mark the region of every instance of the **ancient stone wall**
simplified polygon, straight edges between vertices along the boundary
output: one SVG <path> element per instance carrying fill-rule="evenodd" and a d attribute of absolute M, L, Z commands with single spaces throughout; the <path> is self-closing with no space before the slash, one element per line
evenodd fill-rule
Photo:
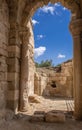
<path fill-rule="evenodd" d="M 30 27 L 30 31 L 32 35 L 30 36 L 26 36 L 29 34 L 25 34 L 27 31 L 26 25 L 37 9 L 42 6 L 46 5 L 50 2 L 54 3 L 59 2 L 61 2 L 66 8 L 71 9 L 72 15 L 72 20 L 70 24 L 70 29 L 72 33 L 74 41 L 74 76 L 75 102 L 75 114 L 78 119 L 82 118 L 82 68 L 82 26 L 82 4 L 81 0 L 79 2 L 71 0 L 37 0 L 30 1 L 28 0 L 0 0 L 0 110 L 5 108 L 7 103 L 7 109 L 12 109 L 15 113 L 16 109 L 18 111 L 19 104 L 19 100 L 21 97 L 20 91 L 21 87 L 20 85 L 21 75 L 21 71 L 23 74 L 23 70 L 21 66 L 22 58 L 22 43 L 25 43 L 22 38 L 20 40 L 20 32 L 24 37 L 24 33 L 27 38 L 27 47 L 29 43 L 29 46 L 26 52 L 30 52 L 26 62 L 25 63 L 27 67 L 27 77 L 28 77 L 25 81 L 29 80 L 28 81 L 26 85 L 27 86 L 29 87 L 29 91 L 28 91 L 25 86 L 22 93 L 22 98 L 28 100 L 28 95 L 29 95 L 33 94 L 34 88 L 33 89 L 34 80 L 33 76 L 34 76 L 33 54 L 33 34 L 31 25 Z M 69 84 L 68 82 L 69 80 L 71 85 L 71 79 L 66 69 L 62 69 L 61 74 L 55 73 L 58 80 L 57 81 L 57 86 L 61 86 L 62 84 L 62 88 L 66 88 L 66 84 Z M 39 80 L 40 78 L 40 86 L 44 86 L 43 88 L 41 87 L 40 93 L 42 94 L 44 89 L 45 89 L 44 83 L 46 82 L 47 78 L 50 79 L 48 83 L 51 82 L 52 78 L 51 79 L 47 76 L 43 75 L 45 76 L 40 76 Z M 71 89 L 70 85 L 68 85 L 69 87 L 68 92 L 67 91 L 62 94 L 65 94 L 70 95 L 69 92 Z M 64 75 L 67 74 L 68 75 L 65 79 Z M 62 83 L 59 84 L 59 81 L 63 81 L 62 82 Z M 24 107 L 24 105 L 22 102 L 22 106 Z M 63 76 L 62 74 L 63 72 L 64 74 Z M 42 83 L 41 81 L 45 81 Z M 70 71 L 70 66 L 69 69 Z"/>
<path fill-rule="evenodd" d="M 53 68 L 38 68 L 36 73 L 35 74 L 35 93 L 39 95 L 48 96 L 66 97 L 73 97 L 73 70 L 72 61 L 67 61 L 69 62 L 66 62 L 57 67 Z M 39 92 L 40 91 L 42 92 Z"/>
<path fill-rule="evenodd" d="M 9 23 L 9 13 L 7 4 L 5 0 L 2 1 L 4 2 L 0 2 L 0 110 L 5 109 L 6 105 L 6 100 L 7 96 L 6 98 L 7 90 L 7 75 L 8 65 L 7 63 L 8 53 L 7 49 L 8 45 L 9 31 L 9 26 L 10 28 Z"/>

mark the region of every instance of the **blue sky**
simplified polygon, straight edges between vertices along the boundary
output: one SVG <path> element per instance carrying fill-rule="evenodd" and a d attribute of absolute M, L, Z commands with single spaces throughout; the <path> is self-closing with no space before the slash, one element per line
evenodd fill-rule
<path fill-rule="evenodd" d="M 71 34 L 69 30 L 69 25 L 71 18 L 71 14 L 70 10 L 69 10 L 61 5 L 62 4 L 58 3 L 52 4 L 50 3 L 46 6 L 42 6 L 44 7 L 40 8 L 37 10 L 32 18 L 33 27 L 35 43 L 35 52 L 34 57 L 35 61 L 39 62 L 39 64 L 42 60 L 51 59 L 53 60 L 53 64 L 56 65 L 61 63 L 62 62 L 72 58 L 73 56 L 73 42 Z"/>

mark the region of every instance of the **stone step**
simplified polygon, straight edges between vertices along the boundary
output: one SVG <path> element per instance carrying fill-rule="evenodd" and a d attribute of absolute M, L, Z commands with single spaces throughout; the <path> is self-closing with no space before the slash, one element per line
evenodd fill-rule
<path fill-rule="evenodd" d="M 29 121 L 34 122 L 42 122 L 55 123 L 64 123 L 66 119 L 65 116 L 66 115 L 62 112 L 53 111 L 55 112 L 52 111 L 47 113 L 46 113 L 43 111 L 37 111 L 34 113 L 35 114 L 31 116 Z"/>
<path fill-rule="evenodd" d="M 48 112 L 47 114 L 46 112 L 45 119 L 46 122 L 57 123 L 64 123 L 66 119 L 65 118 L 65 114 L 61 112 L 62 113 L 58 112 Z"/>

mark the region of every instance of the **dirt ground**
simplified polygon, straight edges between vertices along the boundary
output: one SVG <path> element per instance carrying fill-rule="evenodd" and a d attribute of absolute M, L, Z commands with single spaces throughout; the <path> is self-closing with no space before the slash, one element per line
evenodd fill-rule
<path fill-rule="evenodd" d="M 36 111 L 43 111 L 47 112 L 53 110 L 71 111 L 74 109 L 73 100 L 63 99 L 49 99 L 41 98 L 40 96 L 40 101 L 42 102 L 38 103 L 30 103 L 29 109 L 28 111 L 24 113 L 20 113 L 15 116 L 12 118 L 7 118 L 0 120 L 0 130 L 82 130 L 82 121 L 76 121 L 73 116 L 68 116 L 68 117 L 64 123 L 54 123 L 38 122 L 30 122 L 29 119 L 32 114 Z"/>
<path fill-rule="evenodd" d="M 22 119 L 14 120 L 14 119 L 10 121 L 3 121 L 3 123 L 0 123 L 0 130 L 82 130 L 82 122 L 74 121 L 75 120 L 71 121 L 71 120 L 66 122 L 62 124 L 63 123 L 58 124 L 60 123 L 30 123 L 26 120 Z"/>

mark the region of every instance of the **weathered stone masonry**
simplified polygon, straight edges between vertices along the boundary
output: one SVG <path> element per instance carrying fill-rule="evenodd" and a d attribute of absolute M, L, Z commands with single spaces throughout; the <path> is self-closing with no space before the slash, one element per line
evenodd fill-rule
<path fill-rule="evenodd" d="M 15 112 L 18 111 L 19 106 L 21 109 L 19 110 L 26 110 L 26 106 L 28 106 L 28 101 L 25 99 L 29 100 L 27 95 L 33 94 L 33 89 L 34 79 L 33 77 L 34 73 L 33 68 L 34 64 L 33 59 L 33 51 L 34 47 L 33 42 L 33 34 L 34 33 L 30 33 L 30 29 L 32 29 L 32 26 L 27 27 L 27 24 L 30 20 L 36 10 L 37 9 L 42 6 L 47 4 L 50 2 L 54 3 L 56 2 L 60 2 L 66 7 L 72 10 L 72 20 L 70 24 L 70 28 L 73 36 L 74 42 L 74 75 L 75 103 L 75 114 L 76 118 L 81 119 L 82 117 L 82 67 L 82 47 L 81 42 L 82 42 L 81 38 L 82 26 L 82 1 L 80 0 L 78 2 L 74 0 L 0 0 L 0 96 L 0 111 L 6 108 L 11 109 Z M 25 55 L 22 55 L 23 45 L 28 46 L 23 44 L 24 43 L 26 44 L 30 43 L 26 51 L 29 52 L 29 56 L 22 58 Z M 26 71 L 29 73 L 24 74 L 23 79 L 22 77 L 23 71 L 25 71 L 21 68 L 26 68 L 24 67 L 27 66 Z M 25 36 L 26 41 L 28 39 L 28 43 L 25 41 L 22 41 L 25 34 Z M 25 63 L 24 59 L 28 60 Z M 24 66 L 22 67 L 23 62 L 25 66 Z M 27 91 L 27 88 L 29 88 L 29 91 Z M 29 36 L 29 32 L 31 35 L 32 36 Z M 24 83 L 25 86 L 21 85 Z M 27 37 L 26 35 L 25 31 L 26 33 L 27 31 Z M 31 89 L 32 86 L 32 91 Z"/>
<path fill-rule="evenodd" d="M 8 40 L 9 34 L 10 25 L 9 22 L 9 13 L 8 6 L 6 2 L 6 1 L 3 0 L 3 2 L 0 2 L 0 110 L 5 109 L 6 105 L 7 93 L 8 88 L 7 85 L 8 87 L 7 76 L 8 64 L 7 60 L 8 56 L 8 52 L 7 50 L 9 41 L 8 43 L 9 38 Z"/>
<path fill-rule="evenodd" d="M 73 61 L 71 60 L 68 61 L 63 63 L 59 66 L 55 67 L 48 67 L 36 68 L 35 76 L 34 85 L 34 90 L 35 94 L 45 96 L 49 98 L 50 97 L 58 97 L 73 98 L 73 94 L 74 96 L 73 91 Z"/>

